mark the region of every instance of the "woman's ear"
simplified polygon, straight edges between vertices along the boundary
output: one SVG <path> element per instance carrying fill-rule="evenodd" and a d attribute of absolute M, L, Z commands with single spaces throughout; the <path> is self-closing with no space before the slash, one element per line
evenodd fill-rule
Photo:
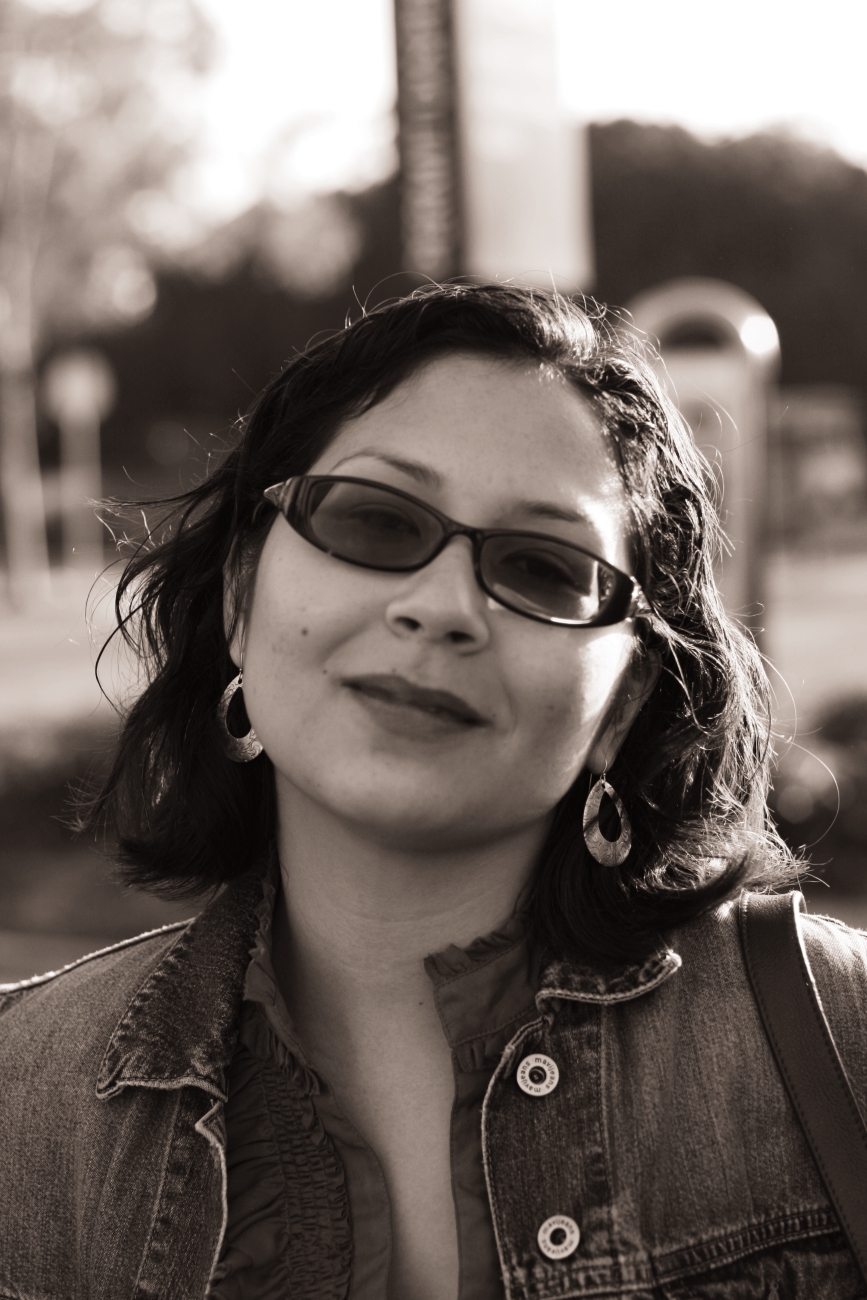
<path fill-rule="evenodd" d="M 256 541 L 239 542 L 236 538 L 223 568 L 223 619 L 225 636 L 230 657 L 237 668 L 241 669 L 249 622 L 254 600 L 258 564 L 267 534 L 260 533 Z"/>
<path fill-rule="evenodd" d="M 592 772 L 601 774 L 611 767 L 637 715 L 654 690 L 661 670 L 661 658 L 658 653 L 645 647 L 633 660 L 620 683 L 615 704 L 606 723 L 594 743 L 587 758 L 586 766 Z"/>
<path fill-rule="evenodd" d="M 237 668 L 241 668 L 246 627 L 246 608 L 234 555 L 232 553 L 223 570 L 223 618 L 225 634 L 230 657 Z"/>

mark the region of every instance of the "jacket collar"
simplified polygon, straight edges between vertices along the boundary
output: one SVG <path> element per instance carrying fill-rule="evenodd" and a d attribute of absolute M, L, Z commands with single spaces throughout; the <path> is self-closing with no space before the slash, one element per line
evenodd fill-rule
<path fill-rule="evenodd" d="M 109 1098 L 128 1086 L 170 1089 L 194 1085 L 225 1102 L 227 1098 L 227 1072 L 236 1041 L 247 970 L 260 925 L 266 876 L 252 871 L 236 879 L 183 931 L 136 991 L 107 1045 L 97 1079 L 97 1097 Z M 658 986 L 681 968 L 681 958 L 670 947 L 662 946 L 642 963 L 607 970 L 587 964 L 556 960 L 544 969 L 536 999 L 539 1010 L 558 999 L 610 1004 L 634 999 Z"/>
<path fill-rule="evenodd" d="M 128 1086 L 172 1089 L 191 1084 L 225 1101 L 227 1096 L 227 1069 L 235 1044 L 247 964 L 257 928 L 257 905 L 262 902 L 262 874 L 251 872 L 236 879 L 186 927 L 132 997 L 107 1046 L 97 1078 L 97 1097 L 108 1098 Z"/>
<path fill-rule="evenodd" d="M 611 1004 L 635 999 L 657 987 L 673 975 L 682 965 L 681 956 L 667 945 L 662 945 L 642 962 L 620 967 L 614 966 L 607 968 L 562 960 L 552 962 L 544 969 L 536 1002 L 541 1011 L 545 1002 L 561 999 L 601 1004 Z"/>

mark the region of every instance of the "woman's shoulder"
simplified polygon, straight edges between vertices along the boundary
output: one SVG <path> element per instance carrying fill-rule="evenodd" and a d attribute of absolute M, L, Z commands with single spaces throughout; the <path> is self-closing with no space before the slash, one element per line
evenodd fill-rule
<path fill-rule="evenodd" d="M 152 931 L 90 955 L 61 970 L 0 988 L 0 1078 L 27 1081 L 43 1072 L 49 1084 L 78 1078 L 91 1088 L 98 1074 L 108 1092 L 153 1071 L 183 1078 L 198 1076 L 190 1062 L 204 1062 L 218 1070 L 231 1050 L 262 891 L 262 876 L 247 872 L 228 884 L 194 919 Z"/>
<path fill-rule="evenodd" d="M 858 979 L 864 977 L 867 960 L 867 930 L 849 924 L 838 918 L 818 912 L 803 912 L 800 917 L 800 925 L 810 959 L 827 965 L 832 978 Z"/>
<path fill-rule="evenodd" d="M 66 1039 L 71 1043 L 89 1038 L 106 1023 L 115 1024 L 139 988 L 168 953 L 188 927 L 189 922 L 179 922 L 125 940 L 87 955 L 57 971 L 50 971 L 16 983 L 0 984 L 0 1055 L 14 1047 L 21 1036 L 31 1043 L 43 1036 Z"/>
<path fill-rule="evenodd" d="M 780 1080 L 748 972 L 742 940 L 742 895 L 671 931 L 670 944 L 682 962 L 677 975 L 661 986 L 661 994 L 668 1004 L 671 1032 L 684 1033 L 690 1042 L 698 1036 L 700 1054 L 713 1058 L 713 1070 L 707 1076 L 715 1078 L 723 1096 L 740 1092 L 751 1077 L 756 1095 L 767 1093 L 767 1079 Z M 799 940 L 808 962 L 824 1015 L 860 1106 L 867 1107 L 867 1035 L 863 1032 L 867 1011 L 867 933 L 828 916 L 798 912 Z M 794 915 L 796 900 L 789 896 L 786 900 Z"/>
<path fill-rule="evenodd" d="M 838 1005 L 851 1011 L 867 1008 L 867 932 L 830 916 L 800 911 L 798 915 L 798 929 L 825 1010 Z M 742 943 L 742 895 L 673 930 L 670 935 L 671 946 L 681 958 L 685 973 L 700 984 L 707 983 L 716 996 L 720 988 L 732 988 L 733 982 L 748 987 Z"/>
<path fill-rule="evenodd" d="M 867 931 L 824 913 L 799 910 L 799 925 L 809 957 L 828 964 L 831 979 L 867 977 Z M 702 947 L 720 945 L 727 948 L 740 945 L 740 919 L 744 898 L 743 894 L 716 907 L 673 931 L 672 938 L 675 945 Z M 793 891 L 783 897 L 791 902 Z"/>
<path fill-rule="evenodd" d="M 801 911 L 798 915 L 798 930 L 823 1010 L 843 1058 L 862 1075 L 867 1096 L 867 1037 L 864 1033 L 864 1021 L 867 1016 L 867 932 L 829 916 Z M 671 933 L 671 944 L 680 956 L 692 996 L 722 1012 L 724 1007 L 735 1016 L 755 1001 L 745 966 L 741 925 L 742 897 L 728 902 Z"/>
<path fill-rule="evenodd" d="M 848 1068 L 859 1062 L 865 1092 L 867 1096 L 867 1039 L 863 1030 L 867 1017 L 867 933 L 828 916 L 808 914 L 801 917 L 801 928 L 806 952 L 826 1018 L 841 1055 Z"/>

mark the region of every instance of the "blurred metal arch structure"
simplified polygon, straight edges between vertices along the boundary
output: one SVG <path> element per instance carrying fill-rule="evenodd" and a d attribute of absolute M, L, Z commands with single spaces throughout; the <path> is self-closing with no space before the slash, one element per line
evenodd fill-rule
<path fill-rule="evenodd" d="M 768 510 L 768 430 L 771 392 L 778 376 L 780 349 L 777 328 L 767 311 L 743 289 L 723 281 L 692 277 L 670 281 L 641 294 L 628 305 L 632 327 L 658 347 L 662 379 L 693 432 L 697 445 L 722 476 L 721 515 L 733 551 L 720 559 L 718 581 L 728 613 L 761 639 Z"/>
<path fill-rule="evenodd" d="M 661 348 L 680 330 L 703 324 L 715 326 L 733 347 L 740 346 L 750 361 L 769 380 L 776 378 L 780 354 L 779 339 L 775 323 L 766 310 L 749 294 L 737 286 L 713 278 L 686 277 L 670 281 L 635 296 L 628 308 L 636 328 L 653 339 Z"/>

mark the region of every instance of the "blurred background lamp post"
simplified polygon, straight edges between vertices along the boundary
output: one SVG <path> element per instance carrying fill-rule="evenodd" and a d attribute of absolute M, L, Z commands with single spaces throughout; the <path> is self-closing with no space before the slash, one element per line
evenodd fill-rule
<path fill-rule="evenodd" d="M 103 527 L 95 513 L 94 504 L 102 495 L 100 425 L 112 409 L 116 393 L 115 379 L 109 364 L 100 353 L 88 350 L 75 350 L 58 355 L 49 364 L 43 382 L 42 395 L 44 410 L 57 423 L 60 433 L 60 463 L 57 500 L 62 523 L 63 559 L 66 566 L 94 572 L 101 566 L 103 554 Z"/>
<path fill-rule="evenodd" d="M 402 184 L 402 235 L 404 268 L 439 280 L 457 274 L 558 286 L 567 292 L 591 285 L 593 268 L 586 133 L 577 129 L 564 110 L 558 94 L 554 0 L 395 0 L 397 49 L 399 142 Z"/>
<path fill-rule="evenodd" d="M 690 278 L 670 281 L 635 298 L 629 307 L 635 327 L 659 344 L 663 378 L 703 453 L 721 478 L 723 526 L 733 550 L 721 558 L 719 581 L 727 612 L 758 635 L 763 618 L 764 584 L 768 518 L 768 421 L 779 364 L 779 341 L 774 321 L 753 297 L 734 285 L 711 279 Z"/>

